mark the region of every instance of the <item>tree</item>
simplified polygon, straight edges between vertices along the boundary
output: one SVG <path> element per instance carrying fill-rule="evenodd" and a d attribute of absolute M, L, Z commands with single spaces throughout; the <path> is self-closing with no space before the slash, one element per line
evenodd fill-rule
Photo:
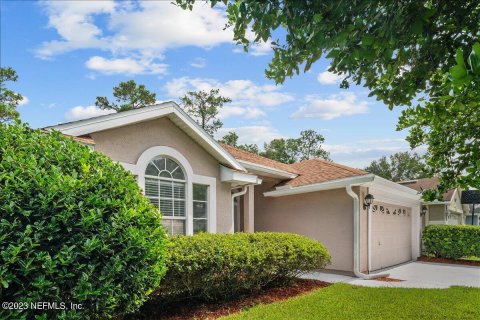
<path fill-rule="evenodd" d="M 117 86 L 113 88 L 113 95 L 116 99 L 116 103 L 110 101 L 105 97 L 98 96 L 96 99 L 95 105 L 101 109 L 108 110 L 114 110 L 118 112 L 141 108 L 155 103 L 156 99 L 156 94 L 151 92 L 143 85 L 137 85 L 134 80 L 128 80 L 130 81 L 122 82 Z"/>
<path fill-rule="evenodd" d="M 224 104 L 233 101 L 229 98 L 219 95 L 219 89 L 211 89 L 209 92 L 201 90 L 202 91 L 188 91 L 180 100 L 185 110 L 205 131 L 211 135 L 213 135 L 223 124 L 217 117 L 221 108 L 222 108 Z"/>
<path fill-rule="evenodd" d="M 234 132 L 231 131 L 224 135 L 220 141 L 222 143 L 233 146 L 233 147 L 237 147 L 239 136 Z"/>
<path fill-rule="evenodd" d="M 247 151 L 255 154 L 259 154 L 259 149 L 257 145 L 255 144 L 246 144 L 238 145 L 238 141 L 239 137 L 236 133 L 231 131 L 224 135 L 220 141 L 222 143 L 230 145 L 239 149 Z"/>
<path fill-rule="evenodd" d="M 424 97 L 425 103 L 409 108 L 402 114 L 397 130 L 410 129 L 408 139 L 412 147 L 426 144 L 429 151 L 427 163 L 431 170 L 439 173 L 441 182 L 440 189 L 457 186 L 476 187 L 480 184 L 478 154 L 478 92 L 478 81 L 473 65 L 455 59 L 455 51 L 470 52 L 480 33 L 480 4 L 477 0 L 453 1 L 408 0 L 404 1 L 279 1 L 273 0 L 263 1 L 247 0 L 241 1 L 211 0 L 212 7 L 221 2 L 225 5 L 229 23 L 233 28 L 234 39 L 247 50 L 251 43 L 247 38 L 247 29 L 251 29 L 255 36 L 253 43 L 267 41 L 280 26 L 285 32 L 285 39 L 273 41 L 274 55 L 266 71 L 266 76 L 282 84 L 286 78 L 307 70 L 324 55 L 330 59 L 329 71 L 344 76 L 341 87 L 347 88 L 351 82 L 363 85 L 369 89 L 371 95 L 391 107 L 404 105 L 411 106 L 418 96 Z M 184 9 L 193 9 L 194 0 L 175 0 Z M 455 79 L 462 79 L 461 84 Z"/>
<path fill-rule="evenodd" d="M 5 83 L 8 81 L 16 82 L 18 78 L 16 71 L 9 67 L 6 68 L 0 67 L 0 123 L 4 123 L 13 121 L 19 118 L 19 114 L 17 110 L 18 105 L 23 99 L 22 95 L 11 90 L 6 88 Z"/>
<path fill-rule="evenodd" d="M 284 163 L 288 164 L 295 163 L 297 159 L 298 153 L 298 147 L 297 140 L 292 138 L 286 139 L 280 138 L 282 139 L 274 139 L 268 143 L 264 143 L 264 152 L 261 153 L 262 156 Z"/>
<path fill-rule="evenodd" d="M 329 159 L 329 154 L 326 150 L 322 149 L 322 144 L 325 140 L 323 136 L 313 130 L 305 130 L 300 133 L 301 136 L 298 141 L 299 157 L 299 161 L 315 158 Z"/>
<path fill-rule="evenodd" d="M 465 189 L 470 188 L 480 189 L 480 44 L 476 42 L 466 60 L 462 50 L 458 50 L 456 54 L 456 64 L 446 73 L 438 72 L 435 76 L 436 82 L 441 83 L 424 103 L 404 110 L 400 118 L 399 129 L 409 129 L 408 140 L 412 148 L 424 144 L 428 144 L 428 154 L 426 161 L 432 172 L 440 175 L 440 184 L 437 190 L 430 191 L 423 196 L 427 199 L 435 199 L 446 190 L 455 186 L 460 186 Z"/>
<path fill-rule="evenodd" d="M 300 161 L 318 158 L 329 160 L 329 153 L 322 148 L 322 144 L 325 140 L 323 136 L 313 130 L 306 130 L 301 132 L 299 138 L 275 139 L 270 142 L 264 144 L 264 151 L 262 156 L 281 162 L 289 164 Z"/>
<path fill-rule="evenodd" d="M 384 156 L 376 161 L 372 161 L 364 170 L 389 180 L 396 181 L 401 181 L 422 178 L 429 176 L 427 167 L 424 161 L 424 157 L 419 156 L 417 153 L 399 152 L 388 157 Z"/>
<path fill-rule="evenodd" d="M 447 71 L 454 61 L 454 49 L 470 49 L 480 32 L 480 6 L 477 0 L 468 0 L 459 2 L 419 0 L 395 1 L 314 1 L 242 0 L 244 1 L 211 0 L 211 7 L 221 3 L 225 5 L 229 23 L 233 28 L 233 39 L 247 50 L 252 43 L 264 42 L 273 37 L 273 33 L 281 26 L 286 36 L 273 42 L 274 55 L 266 71 L 266 76 L 282 84 L 286 78 L 300 73 L 300 67 L 305 72 L 325 54 L 331 61 L 329 71 L 345 76 L 342 86 L 348 87 L 349 81 L 364 85 L 371 90 L 371 94 L 383 101 L 389 106 L 409 104 L 420 93 L 431 93 L 437 84 L 431 82 L 431 76 L 438 70 Z M 195 0 L 176 0 L 177 4 L 183 8 L 192 10 Z M 255 36 L 253 41 L 249 40 L 248 28 L 252 30 Z"/>

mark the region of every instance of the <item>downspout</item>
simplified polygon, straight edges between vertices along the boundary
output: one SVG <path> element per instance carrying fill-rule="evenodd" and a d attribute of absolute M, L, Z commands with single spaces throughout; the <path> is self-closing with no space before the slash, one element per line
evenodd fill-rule
<path fill-rule="evenodd" d="M 370 275 L 365 274 L 360 271 L 359 262 L 359 245 L 360 241 L 359 230 L 359 199 L 356 193 L 352 189 L 352 184 L 346 186 L 346 191 L 349 196 L 353 198 L 353 213 L 354 217 L 353 228 L 354 226 L 353 235 L 354 240 L 353 242 L 354 262 L 354 266 L 353 270 L 356 277 L 361 278 L 365 280 L 375 279 L 381 277 L 388 277 L 390 274 L 368 274 Z"/>
<path fill-rule="evenodd" d="M 234 211 L 234 200 L 235 198 L 246 194 L 248 186 L 243 186 L 240 192 L 234 193 L 231 195 L 232 199 L 231 203 L 231 212 L 232 222 L 231 233 L 234 233 L 234 218 L 235 220 Z"/>

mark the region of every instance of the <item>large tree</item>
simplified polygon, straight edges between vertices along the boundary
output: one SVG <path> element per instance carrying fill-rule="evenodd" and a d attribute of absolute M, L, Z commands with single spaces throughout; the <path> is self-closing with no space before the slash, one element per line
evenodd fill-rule
<path fill-rule="evenodd" d="M 117 86 L 113 88 L 113 94 L 116 102 L 110 102 L 107 97 L 101 96 L 97 97 L 96 100 L 95 105 L 101 109 L 112 110 L 119 112 L 141 108 L 155 103 L 156 99 L 156 94 L 147 90 L 144 84 L 137 85 L 134 80 L 128 80 L 130 81 L 122 82 Z"/>
<path fill-rule="evenodd" d="M 427 143 L 428 147 L 427 165 L 431 168 L 431 172 L 440 174 L 442 179 L 438 190 L 430 191 L 423 196 L 427 199 L 436 199 L 440 194 L 453 186 L 470 187 L 480 189 L 480 44 L 476 43 L 466 60 L 462 50 L 457 50 L 456 63 L 447 73 L 438 72 L 435 76 L 439 84 L 429 99 L 420 105 L 404 110 L 399 123 L 399 129 L 409 128 L 409 135 L 407 139 L 413 148 Z"/>
<path fill-rule="evenodd" d="M 0 66 L 0 122 L 4 123 L 13 121 L 19 119 L 19 114 L 17 108 L 23 98 L 21 94 L 15 92 L 7 88 L 6 87 L 6 82 L 11 81 L 16 82 L 18 78 L 16 71 L 9 67 L 4 68 Z"/>
<path fill-rule="evenodd" d="M 276 139 L 264 144 L 264 150 L 261 154 L 266 157 L 284 163 L 290 163 L 317 158 L 329 160 L 329 153 L 321 147 L 325 137 L 313 130 L 306 130 L 301 132 L 299 138 Z"/>
<path fill-rule="evenodd" d="M 388 158 L 384 156 L 377 160 L 371 162 L 370 165 L 364 169 L 369 172 L 393 181 L 401 181 L 428 177 L 428 170 L 423 157 L 415 153 L 403 152 L 399 152 L 389 156 Z"/>
<path fill-rule="evenodd" d="M 257 145 L 255 144 L 238 144 L 238 140 L 239 138 L 238 134 L 232 131 L 231 131 L 224 135 L 220 141 L 220 142 L 225 144 L 230 145 L 239 149 L 247 151 L 255 154 L 259 154 L 259 149 Z"/>
<path fill-rule="evenodd" d="M 251 29 L 255 35 L 253 42 L 265 41 L 273 37 L 274 54 L 265 74 L 278 83 L 284 82 L 286 78 L 307 70 L 324 55 L 331 60 L 329 71 L 344 76 L 341 86 L 348 87 L 350 83 L 362 84 L 370 90 L 370 95 L 382 101 L 391 108 L 402 105 L 413 106 L 404 113 L 398 129 L 410 128 L 409 140 L 412 146 L 426 144 L 431 156 L 426 160 L 432 171 L 439 171 L 443 187 L 458 185 L 476 187 L 480 184 L 478 154 L 472 149 L 478 146 L 478 94 L 479 90 L 473 76 L 463 79 L 470 84 L 465 83 L 450 94 L 446 94 L 452 77 L 459 73 L 466 73 L 465 61 L 456 66 L 455 51 L 470 52 L 480 35 L 480 4 L 479 0 L 451 1 L 411 0 L 401 1 L 372 1 L 368 0 L 350 1 L 321 1 L 311 0 L 299 1 L 257 0 L 229 1 L 210 0 L 212 7 L 221 2 L 225 5 L 229 21 L 234 30 L 234 40 L 248 48 L 251 44 L 247 30 Z M 175 0 L 185 9 L 192 9 L 194 0 Z M 274 32 L 280 27 L 285 36 L 276 41 Z M 415 98 L 423 96 L 427 101 L 417 106 Z M 466 171 L 470 178 L 461 178 Z"/>
<path fill-rule="evenodd" d="M 219 94 L 219 89 L 211 89 L 209 92 L 201 90 L 202 91 L 190 91 L 180 98 L 181 103 L 185 111 L 208 133 L 212 135 L 219 129 L 222 127 L 223 123 L 218 118 L 219 112 L 223 105 L 232 101 L 230 98 L 224 97 Z"/>

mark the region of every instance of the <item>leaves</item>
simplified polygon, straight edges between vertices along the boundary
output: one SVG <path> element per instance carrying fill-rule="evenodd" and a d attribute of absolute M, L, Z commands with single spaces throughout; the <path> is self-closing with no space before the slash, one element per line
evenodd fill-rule
<path fill-rule="evenodd" d="M 46 311 L 48 318 L 81 319 L 112 318 L 135 310 L 147 299 L 147 294 L 156 287 L 165 271 L 164 259 L 165 237 L 158 210 L 144 197 L 134 177 L 107 157 L 56 132 L 47 133 L 40 130 L 33 130 L 24 125 L 0 125 L 0 295 L 3 301 L 30 302 L 44 301 L 81 303 L 87 307 L 72 314 L 58 310 Z M 32 318 L 36 315 L 36 310 L 21 310 L 13 319 Z M 0 310 L 0 319 L 9 318 L 4 310 Z"/>
<path fill-rule="evenodd" d="M 95 105 L 101 109 L 108 110 L 114 110 L 118 112 L 141 108 L 156 103 L 156 94 L 151 92 L 143 85 L 137 85 L 134 80 L 128 80 L 130 81 L 122 82 L 117 86 L 113 88 L 113 95 L 116 99 L 116 103 L 109 101 L 107 97 L 97 97 L 96 100 Z"/>
<path fill-rule="evenodd" d="M 18 78 L 16 71 L 9 67 L 5 68 L 0 66 L 0 123 L 12 122 L 13 121 L 19 119 L 19 114 L 16 108 L 17 108 L 23 98 L 20 94 L 13 91 L 5 87 L 5 83 L 9 81 L 16 82 Z"/>
<path fill-rule="evenodd" d="M 208 92 L 204 91 L 189 91 L 182 97 L 179 98 L 184 109 L 208 134 L 212 135 L 222 127 L 223 123 L 217 118 L 220 110 L 224 104 L 233 101 L 229 98 L 219 95 L 219 89 L 212 89 Z"/>
<path fill-rule="evenodd" d="M 424 158 L 415 153 L 403 152 L 399 152 L 392 155 L 390 155 L 388 159 L 385 155 L 378 160 L 372 162 L 364 170 L 389 180 L 396 181 L 402 181 L 428 177 L 429 175 L 428 169 L 424 161 Z"/>

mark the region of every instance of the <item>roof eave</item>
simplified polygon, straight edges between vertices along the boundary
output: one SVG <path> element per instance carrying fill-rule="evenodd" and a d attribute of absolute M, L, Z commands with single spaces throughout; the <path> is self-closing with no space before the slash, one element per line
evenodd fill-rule
<path fill-rule="evenodd" d="M 173 102 L 166 102 L 161 104 L 123 112 L 67 123 L 46 127 L 47 130 L 57 130 L 63 133 L 74 136 L 79 136 L 110 129 L 168 116 L 170 120 L 182 129 L 221 163 L 234 169 L 245 172 L 247 171 L 233 156 L 224 149 L 190 117 Z"/>
<path fill-rule="evenodd" d="M 266 197 L 278 197 L 290 195 L 300 194 L 313 192 L 330 190 L 342 188 L 348 185 L 362 185 L 373 181 L 375 177 L 373 174 L 366 174 L 362 175 L 339 179 L 318 183 L 306 185 L 295 187 L 289 187 L 285 186 L 272 191 L 265 192 L 264 195 Z"/>

